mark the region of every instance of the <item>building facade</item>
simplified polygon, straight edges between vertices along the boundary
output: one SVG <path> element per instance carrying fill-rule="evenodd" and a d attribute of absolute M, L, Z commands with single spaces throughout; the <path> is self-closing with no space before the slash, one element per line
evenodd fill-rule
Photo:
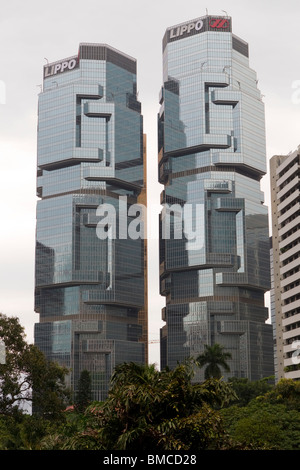
<path fill-rule="evenodd" d="M 143 230 L 145 211 L 140 209 L 146 206 L 146 139 L 143 133 L 143 122 L 140 103 L 137 99 L 136 60 L 106 45 L 82 43 L 77 55 L 44 66 L 43 89 L 39 97 L 38 112 L 37 183 L 36 262 L 35 275 L 35 309 L 40 319 L 35 325 L 35 343 L 49 358 L 69 368 L 68 384 L 76 395 L 78 380 L 83 369 L 91 373 L 93 399 L 100 400 L 106 397 L 111 375 L 116 365 L 128 361 L 147 363 L 147 249 Z"/>
<path fill-rule="evenodd" d="M 161 196 L 162 211 L 160 215 L 160 291 L 167 299 L 162 314 L 165 324 L 161 330 L 161 366 L 175 367 L 177 363 L 189 357 L 196 357 L 204 351 L 204 345 L 221 344 L 231 355 L 229 374 L 224 373 L 224 377 L 246 377 L 253 381 L 270 375 L 274 372 L 272 326 L 267 324 L 268 310 L 265 306 L 264 295 L 270 288 L 270 263 L 268 213 L 260 186 L 260 181 L 266 170 L 265 127 L 264 107 L 255 72 L 249 67 L 249 49 L 247 43 L 233 34 L 231 17 L 205 16 L 168 28 L 163 39 L 163 84 L 160 95 L 160 108 L 158 118 L 158 154 L 159 180 L 164 186 Z M 197 377 L 203 380 L 203 370 L 199 370 Z"/>
<path fill-rule="evenodd" d="M 299 264 L 300 254 L 300 145 L 299 148 L 288 155 L 275 155 L 270 160 L 271 201 L 272 217 L 272 276 L 273 280 L 271 308 L 275 342 L 275 376 L 278 381 L 282 377 L 300 380 L 299 352 L 300 348 L 300 272 Z"/>

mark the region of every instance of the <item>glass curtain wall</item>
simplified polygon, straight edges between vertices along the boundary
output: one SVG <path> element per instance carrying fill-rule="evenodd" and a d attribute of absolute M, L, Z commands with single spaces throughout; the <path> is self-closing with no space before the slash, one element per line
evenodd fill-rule
<path fill-rule="evenodd" d="M 129 235 L 130 224 L 136 221 L 139 213 L 130 212 L 131 207 L 146 205 L 146 189 L 145 174 L 146 156 L 141 105 L 137 98 L 136 61 L 127 55 L 101 44 L 80 44 L 78 55 L 44 67 L 43 90 L 39 97 L 38 115 L 37 208 L 35 298 L 35 308 L 40 320 L 35 326 L 35 343 L 48 357 L 69 368 L 68 384 L 76 395 L 79 376 L 84 369 L 91 373 L 93 398 L 100 401 L 106 397 L 111 375 L 116 365 L 124 361 L 147 362 L 147 304 L 146 297 L 147 269 L 146 244 L 142 233 L 134 238 Z M 144 223 L 145 211 L 141 211 L 140 226 Z"/>
<path fill-rule="evenodd" d="M 163 84 L 160 95 L 160 109 L 158 117 L 158 150 L 159 180 L 164 186 L 161 197 L 163 208 L 160 217 L 160 278 L 161 294 L 166 297 L 166 307 L 162 310 L 165 324 L 161 330 L 161 365 L 172 367 L 189 357 L 196 357 L 203 352 L 205 345 L 221 344 L 232 355 L 229 361 L 230 371 L 225 377 L 245 377 L 254 380 L 273 374 L 272 326 L 267 324 L 268 312 L 264 302 L 264 295 L 270 288 L 268 213 L 259 183 L 266 170 L 264 106 L 257 84 L 256 73 L 249 67 L 248 44 L 231 32 L 231 18 L 206 16 L 167 29 L 163 42 Z M 198 370 L 196 378 L 203 379 L 203 370 Z"/>

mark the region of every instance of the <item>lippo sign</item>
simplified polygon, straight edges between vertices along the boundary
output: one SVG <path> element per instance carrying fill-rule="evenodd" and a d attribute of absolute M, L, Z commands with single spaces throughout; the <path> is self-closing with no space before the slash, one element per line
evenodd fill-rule
<path fill-rule="evenodd" d="M 184 35 L 190 35 L 191 32 L 194 31 L 194 33 L 199 32 L 203 29 L 203 22 L 201 19 L 194 22 L 178 26 L 170 30 L 170 39 L 173 39 L 178 38 Z"/>
<path fill-rule="evenodd" d="M 73 57 L 65 60 L 44 66 L 44 78 L 45 78 L 62 73 L 67 71 L 74 70 L 74 69 L 79 67 L 79 61 L 77 56 Z"/>
<path fill-rule="evenodd" d="M 207 31 L 214 31 L 231 32 L 231 18 L 225 17 L 206 16 L 206 17 L 199 18 L 173 27 L 167 30 L 167 42 L 170 42 L 200 33 Z"/>

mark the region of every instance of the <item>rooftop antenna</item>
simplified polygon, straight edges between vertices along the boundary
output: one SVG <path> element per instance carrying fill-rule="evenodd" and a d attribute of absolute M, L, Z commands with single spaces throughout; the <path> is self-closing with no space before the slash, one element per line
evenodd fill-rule
<path fill-rule="evenodd" d="M 206 14 L 208 17 L 208 9 L 206 7 Z"/>
<path fill-rule="evenodd" d="M 47 64 L 49 64 L 49 62 L 47 58 L 43 58 L 47 61 Z"/>
<path fill-rule="evenodd" d="M 228 13 L 224 10 L 220 10 L 225 13 L 226 17 L 228 17 Z"/>

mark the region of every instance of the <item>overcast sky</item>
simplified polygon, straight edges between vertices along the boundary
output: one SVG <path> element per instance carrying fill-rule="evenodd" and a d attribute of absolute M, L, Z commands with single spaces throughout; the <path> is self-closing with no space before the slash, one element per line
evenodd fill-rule
<path fill-rule="evenodd" d="M 156 122 L 159 108 L 158 97 L 162 81 L 161 41 L 167 27 L 205 15 L 207 10 L 210 15 L 223 15 L 225 10 L 232 19 L 234 33 L 249 43 L 250 55 L 250 65 L 256 72 L 266 109 L 267 161 L 275 154 L 285 154 L 296 149 L 300 142 L 300 44 L 299 35 L 300 5 L 299 0 L 239 0 L 211 0 L 204 2 L 197 0 L 110 0 L 106 1 L 84 0 L 52 0 L 48 2 L 32 0 L 12 0 L 2 3 L 0 13 L 0 225 L 0 313 L 18 316 L 26 332 L 28 341 L 33 343 L 33 327 L 39 316 L 33 312 L 34 280 L 35 211 L 36 203 L 36 147 L 37 105 L 44 64 L 77 54 L 80 42 L 105 43 L 137 59 L 138 69 L 137 83 L 148 144 L 148 205 L 158 204 L 161 187 L 157 182 L 157 145 Z M 164 298 L 160 298 L 158 292 L 158 274 L 157 241 L 149 240 L 149 273 L 149 325 L 150 341 L 158 340 L 161 314 Z M 159 362 L 158 345 L 151 342 L 149 349 L 151 362 Z M 269 180 L 267 175 L 262 182 L 266 203 L 269 204 Z"/>

